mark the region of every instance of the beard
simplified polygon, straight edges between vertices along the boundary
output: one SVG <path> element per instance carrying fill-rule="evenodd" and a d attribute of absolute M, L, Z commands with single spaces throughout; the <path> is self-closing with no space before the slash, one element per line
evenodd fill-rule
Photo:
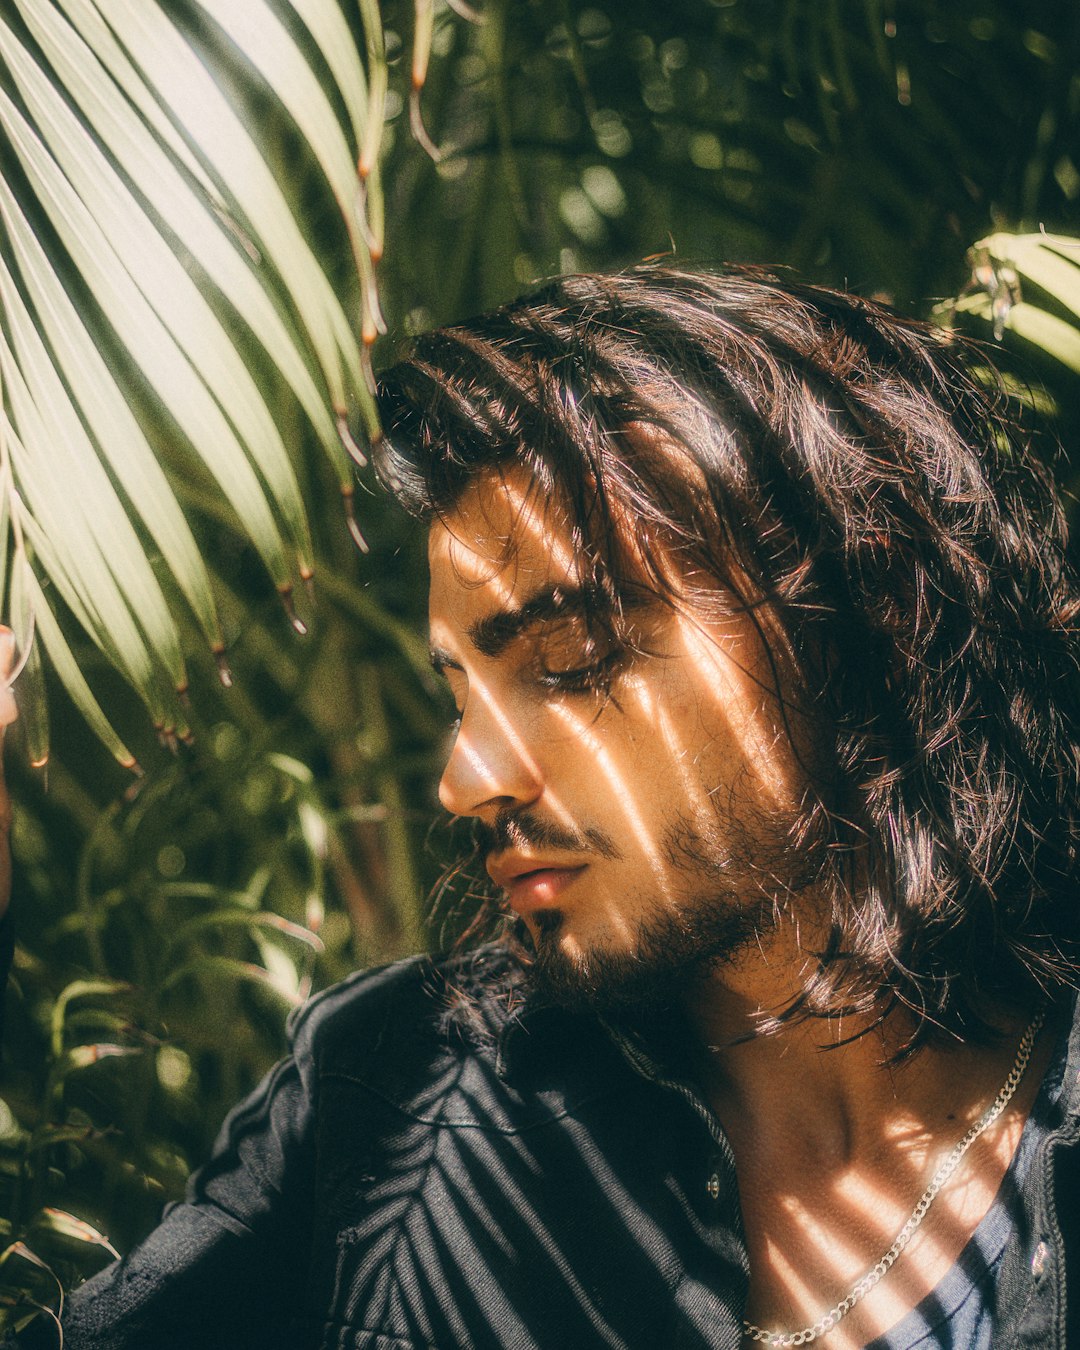
<path fill-rule="evenodd" d="M 570 951 L 562 939 L 568 916 L 556 908 L 535 913 L 531 932 L 521 920 L 514 925 L 516 943 L 524 959 L 530 991 L 542 1001 L 575 1010 L 617 1014 L 654 1012 L 677 1005 L 695 983 L 736 962 L 748 949 L 762 943 L 781 926 L 791 899 L 819 879 L 813 848 L 793 845 L 793 821 L 758 815 L 751 821 L 718 815 L 714 828 L 704 830 L 684 817 L 677 817 L 663 836 L 662 852 L 674 875 L 682 879 L 682 898 L 651 906 L 646 895 L 626 908 L 639 916 L 629 941 L 622 939 L 617 947 L 600 941 Z M 572 848 L 574 840 L 524 812 L 491 833 L 499 839 Z M 622 857 L 614 842 L 593 829 L 579 841 L 611 860 Z"/>
<path fill-rule="evenodd" d="M 566 917 L 557 910 L 537 914 L 535 937 L 526 932 L 525 941 L 529 946 L 528 984 L 539 1000 L 577 1011 L 590 1010 L 601 1013 L 651 1013 L 675 1006 L 695 983 L 736 960 L 743 951 L 759 942 L 774 922 L 774 906 L 765 902 L 752 906 L 712 894 L 677 909 L 665 908 L 647 913 L 639 922 L 631 944 L 617 949 L 598 944 L 585 951 L 568 953 L 559 941 Z"/>

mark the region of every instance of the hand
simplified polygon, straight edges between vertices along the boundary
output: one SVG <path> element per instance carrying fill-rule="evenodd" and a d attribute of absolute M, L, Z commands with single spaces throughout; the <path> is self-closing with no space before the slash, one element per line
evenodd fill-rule
<path fill-rule="evenodd" d="M 0 918 L 5 913 L 9 902 L 11 889 L 11 860 L 10 847 L 11 805 L 3 772 L 2 749 L 5 729 L 15 720 L 17 713 L 14 697 L 8 677 L 14 665 L 15 655 L 14 635 L 9 629 L 0 624 Z"/>

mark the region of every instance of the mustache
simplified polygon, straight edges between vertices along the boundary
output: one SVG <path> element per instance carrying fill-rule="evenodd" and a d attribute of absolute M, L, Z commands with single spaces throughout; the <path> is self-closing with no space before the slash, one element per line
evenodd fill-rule
<path fill-rule="evenodd" d="M 550 849 L 595 855 L 608 860 L 618 860 L 623 856 L 609 835 L 594 827 L 588 826 L 575 830 L 546 820 L 530 810 L 503 810 L 490 822 L 474 821 L 473 833 L 476 849 L 481 860 L 486 860 L 488 856 L 514 848 Z"/>

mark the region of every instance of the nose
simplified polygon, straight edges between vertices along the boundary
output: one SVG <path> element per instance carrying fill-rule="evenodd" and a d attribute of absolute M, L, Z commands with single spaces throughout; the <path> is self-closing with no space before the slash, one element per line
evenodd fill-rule
<path fill-rule="evenodd" d="M 454 815 L 481 818 L 534 803 L 544 790 L 541 771 L 524 738 L 505 713 L 494 705 L 484 706 L 473 696 L 462 719 L 439 784 L 439 797 L 443 806 Z"/>

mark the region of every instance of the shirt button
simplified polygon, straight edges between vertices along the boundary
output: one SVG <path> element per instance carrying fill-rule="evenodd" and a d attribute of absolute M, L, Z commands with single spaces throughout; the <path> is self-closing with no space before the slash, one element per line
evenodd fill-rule
<path fill-rule="evenodd" d="M 720 1176 L 717 1172 L 713 1172 L 709 1177 L 706 1183 L 706 1192 L 709 1198 L 715 1201 L 719 1199 L 721 1188 Z"/>
<path fill-rule="evenodd" d="M 1045 1268 L 1048 1256 L 1048 1249 L 1045 1242 L 1040 1241 L 1035 1249 L 1031 1263 L 1031 1270 L 1035 1278 L 1041 1277 Z"/>

